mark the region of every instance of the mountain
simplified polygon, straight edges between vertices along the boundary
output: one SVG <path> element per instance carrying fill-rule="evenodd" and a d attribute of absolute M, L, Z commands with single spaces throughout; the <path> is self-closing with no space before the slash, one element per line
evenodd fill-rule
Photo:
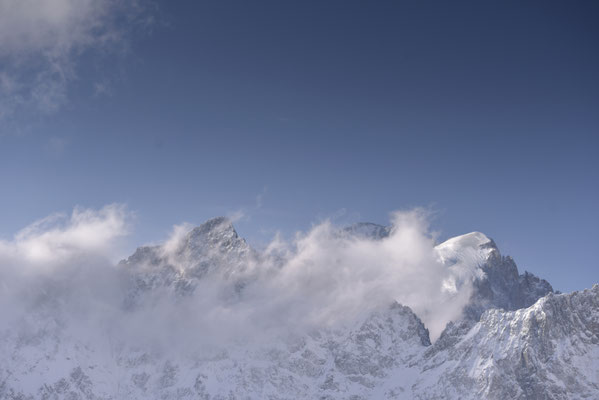
<path fill-rule="evenodd" d="M 243 301 L 253 295 L 251 283 L 261 272 L 254 268 L 264 255 L 252 249 L 237 233 L 227 218 L 215 218 L 163 245 L 142 247 L 118 265 L 114 282 L 121 284 L 95 312 L 108 317 L 94 322 L 87 313 L 89 305 L 71 304 L 69 293 L 44 291 L 17 323 L 0 330 L 0 399 L 115 399 L 331 399 L 599 399 L 599 287 L 568 294 L 556 294 L 549 283 L 529 273 L 519 274 L 513 259 L 502 256 L 494 242 L 483 234 L 475 232 L 453 238 L 434 247 L 434 254 L 445 267 L 472 281 L 472 293 L 461 318 L 450 323 L 433 344 L 426 327 L 411 309 L 395 302 L 333 325 L 298 325 L 289 331 L 262 325 L 259 316 L 243 308 Z M 203 342 L 209 325 L 194 326 L 192 314 L 213 322 L 223 314 L 235 318 L 244 317 L 239 324 L 232 323 L 220 334 L 234 339 L 221 342 Z M 340 234 L 368 241 L 386 240 L 393 233 L 391 228 L 365 223 L 346 228 Z M 163 333 L 157 344 L 145 341 L 144 331 L 156 329 Z M 196 294 L 216 290 L 219 304 L 204 304 L 207 298 Z M 249 320 L 256 330 L 235 334 Z M 265 309 L 270 306 L 268 298 L 260 298 Z M 124 329 L 134 340 L 121 339 Z M 234 304 L 241 306 L 241 314 L 235 314 Z M 185 335 L 177 334 L 177 326 L 185 330 Z M 91 293 L 86 285 L 80 290 Z"/>
<path fill-rule="evenodd" d="M 430 379 L 423 378 L 414 390 L 423 394 L 421 398 L 432 399 L 451 398 L 474 399 L 582 399 L 599 398 L 599 285 L 594 285 L 592 289 L 566 294 L 548 294 L 529 307 L 515 311 L 491 309 L 484 312 L 479 322 L 464 332 L 454 328 L 454 340 L 439 340 L 425 352 L 423 359 L 423 369 Z"/>
<path fill-rule="evenodd" d="M 343 229 L 343 233 L 360 238 L 381 239 L 388 237 L 391 231 L 391 227 L 366 222 L 362 222 L 354 224 Z"/>
<path fill-rule="evenodd" d="M 541 297 L 554 292 L 552 287 L 547 281 L 527 272 L 520 274 L 513 259 L 508 256 L 502 256 L 494 241 L 479 232 L 473 232 L 468 234 L 452 238 L 436 246 L 436 250 L 443 261 L 448 267 L 458 264 L 480 269 L 480 276 L 474 280 L 474 292 L 471 300 L 464 312 L 469 319 L 477 321 L 485 310 L 493 308 L 512 310 L 529 307 Z"/>
<path fill-rule="evenodd" d="M 512 310 L 529 307 L 542 297 L 554 291 L 552 287 L 546 280 L 542 279 L 527 271 L 520 275 L 514 260 L 508 256 L 502 256 L 494 241 L 478 231 L 467 234 L 451 238 L 435 247 L 436 252 L 443 263 L 449 268 L 459 268 L 468 271 L 470 275 L 474 276 L 474 291 L 471 300 L 464 310 L 465 317 L 473 321 L 477 321 L 485 310 L 493 308 Z M 358 223 L 343 229 L 344 233 L 358 237 L 379 240 L 387 238 L 392 231 L 391 227 L 370 223 Z"/>
<path fill-rule="evenodd" d="M 244 239 L 239 237 L 231 221 L 224 217 L 217 217 L 206 222 L 187 233 L 179 240 L 174 243 L 138 248 L 133 255 L 119 263 L 125 267 L 143 267 L 156 266 L 175 268 L 174 264 L 178 265 L 175 272 L 183 276 L 200 279 L 205 276 L 217 273 L 227 276 L 233 274 L 241 267 L 241 263 L 253 252 Z"/>
<path fill-rule="evenodd" d="M 243 286 L 243 272 L 247 266 L 256 255 L 244 239 L 240 238 L 230 220 L 224 217 L 216 217 L 195 228 L 173 243 L 166 243 L 162 245 L 140 247 L 128 258 L 120 262 L 120 266 L 127 272 L 127 278 L 130 282 L 130 288 L 126 300 L 127 306 L 133 307 L 143 301 L 143 297 L 147 294 L 160 289 L 174 292 L 179 295 L 191 294 L 195 289 L 198 282 L 204 279 L 217 278 L 231 281 L 232 285 Z"/>

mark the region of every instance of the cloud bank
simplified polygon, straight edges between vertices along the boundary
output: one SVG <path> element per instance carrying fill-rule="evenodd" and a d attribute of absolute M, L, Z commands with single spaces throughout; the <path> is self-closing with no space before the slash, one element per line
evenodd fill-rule
<path fill-rule="evenodd" d="M 188 261 L 181 258 L 181 247 L 188 238 L 186 226 L 176 228 L 171 239 L 155 250 L 169 262 L 150 264 L 137 268 L 109 262 L 117 244 L 128 232 L 128 214 L 123 206 L 111 205 L 98 210 L 77 209 L 69 216 L 55 215 L 37 222 L 17 233 L 12 240 L 0 241 L 0 311 L 6 316 L 0 323 L 0 330 L 21 329 L 25 332 L 37 332 L 51 325 L 82 340 L 100 336 L 106 339 L 184 351 L 239 341 L 266 340 L 274 335 L 338 327 L 358 322 L 370 313 L 387 307 L 394 301 L 407 305 L 422 319 L 434 340 L 449 321 L 458 318 L 471 293 L 471 284 L 475 271 L 458 267 L 448 267 L 441 262 L 435 249 L 435 241 L 429 232 L 426 215 L 419 211 L 393 213 L 391 235 L 380 240 L 351 235 L 328 222 L 322 223 L 288 241 L 276 237 L 264 252 L 244 251 L 237 256 L 233 275 L 220 272 L 232 266 L 219 266 L 200 278 L 190 273 Z M 126 307 L 127 299 L 138 289 L 142 273 L 152 277 L 150 288 L 145 283 L 146 297 L 137 308 Z M 194 287 L 183 295 L 173 288 L 180 288 L 183 283 Z M 173 285 L 159 285 L 160 279 L 170 280 Z"/>

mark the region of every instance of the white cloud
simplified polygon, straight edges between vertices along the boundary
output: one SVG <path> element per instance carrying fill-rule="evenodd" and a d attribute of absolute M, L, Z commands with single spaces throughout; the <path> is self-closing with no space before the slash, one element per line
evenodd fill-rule
<path fill-rule="evenodd" d="M 192 295 L 172 297 L 172 292 L 156 287 L 142 305 L 134 310 L 123 308 L 134 271 L 110 262 L 115 248 L 128 230 L 128 214 L 123 206 L 111 205 L 98 210 L 76 209 L 70 216 L 54 215 L 37 222 L 18 232 L 12 240 L 0 241 L 0 311 L 5 317 L 0 323 L 0 330 L 26 315 L 36 323 L 42 324 L 46 317 L 68 319 L 79 336 L 109 331 L 119 340 L 133 339 L 136 344 L 168 345 L 172 351 L 177 345 L 186 353 L 195 346 L 225 344 L 232 340 L 252 338 L 266 340 L 273 334 L 351 323 L 372 311 L 388 307 L 394 300 L 411 307 L 429 329 L 434 340 L 448 322 L 459 317 L 471 293 L 471 275 L 466 271 L 454 271 L 441 263 L 428 228 L 426 215 L 419 211 L 395 213 L 392 220 L 393 228 L 391 235 L 383 240 L 371 240 L 343 234 L 330 222 L 321 223 L 290 241 L 276 237 L 260 256 L 243 261 L 237 277 L 244 283 L 242 292 L 235 289 L 238 282 L 217 273 L 202 278 Z M 174 228 L 172 236 L 162 247 L 160 254 L 165 256 L 175 271 L 185 271 L 190 262 L 179 258 L 178 251 L 191 226 L 181 225 Z M 154 275 L 158 278 L 172 273 L 164 266 Z"/>
<path fill-rule="evenodd" d="M 228 217 L 231 221 L 236 222 L 245 219 L 249 218 L 246 212 L 242 209 L 238 209 L 228 213 Z"/>
<path fill-rule="evenodd" d="M 317 225 L 309 233 L 298 236 L 294 242 L 286 243 L 277 238 L 266 251 L 275 255 L 259 267 L 276 272 L 252 283 L 248 288 L 259 297 L 264 296 L 256 309 L 258 315 L 264 312 L 263 307 L 282 310 L 283 325 L 291 323 L 325 325 L 347 322 L 358 316 L 389 305 L 394 300 L 411 307 L 429 329 L 433 338 L 437 337 L 448 322 L 459 317 L 471 293 L 470 280 L 442 264 L 434 248 L 435 239 L 429 234 L 426 213 L 415 211 L 394 213 L 392 223 L 394 227 L 389 237 L 379 240 L 339 235 L 339 228 L 328 222 Z"/>
<path fill-rule="evenodd" d="M 268 191 L 268 186 L 264 186 L 262 191 L 255 197 L 255 209 L 257 210 L 262 208 L 264 200 L 264 198 L 266 195 Z"/>
<path fill-rule="evenodd" d="M 25 330 L 32 331 L 34 325 L 47 323 L 47 318 L 62 318 L 64 314 L 72 315 L 73 321 L 72 328 L 92 332 L 94 328 L 86 329 L 88 322 L 103 323 L 120 314 L 116 311 L 122 292 L 118 275 L 110 259 L 118 244 L 118 239 L 127 234 L 129 216 L 123 205 L 109 205 L 99 210 L 76 208 L 71 215 L 55 214 L 34 223 L 18 232 L 12 240 L 0 240 L 0 312 L 3 317 L 0 321 L 0 329 L 13 328 L 28 320 Z"/>
<path fill-rule="evenodd" d="M 77 78 L 78 58 L 88 50 L 110 52 L 126 46 L 126 40 L 131 31 L 150 22 L 140 0 L 0 0 L 0 60 L 2 67 L 0 74 L 0 117 L 6 119 L 20 112 L 27 112 L 47 114 L 55 112 L 67 102 L 68 85 Z"/>
<path fill-rule="evenodd" d="M 35 222 L 17 233 L 12 241 L 0 241 L 0 261 L 4 264 L 19 264 L 19 268 L 42 268 L 59 267 L 83 256 L 90 256 L 109 257 L 117 238 L 124 236 L 127 232 L 127 214 L 123 205 L 109 205 L 99 210 L 93 210 L 76 208 L 69 217 L 62 214 L 55 214 Z"/>

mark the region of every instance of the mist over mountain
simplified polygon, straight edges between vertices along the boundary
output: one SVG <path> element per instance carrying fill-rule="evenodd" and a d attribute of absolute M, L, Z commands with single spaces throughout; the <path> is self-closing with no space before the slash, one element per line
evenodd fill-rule
<path fill-rule="evenodd" d="M 596 252 L 599 214 L 599 1 L 349 1 L 0 0 L 0 400 L 599 400 L 599 271 Z"/>
<path fill-rule="evenodd" d="M 19 399 L 459 399 L 566 399 L 599 397 L 599 287 L 568 294 L 557 294 L 548 282 L 527 272 L 520 273 L 512 257 L 502 255 L 493 240 L 476 231 L 438 243 L 429 230 L 426 213 L 420 210 L 393 213 L 388 227 L 364 222 L 343 228 L 326 221 L 286 242 L 277 236 L 264 250 L 253 249 L 236 231 L 231 219 L 216 217 L 197 227 L 178 226 L 163 244 L 140 247 L 130 256 L 116 264 L 109 261 L 122 237 L 130 230 L 127 210 L 115 204 L 96 211 L 76 209 L 70 217 L 53 216 L 20 231 L 13 240 L 0 242 L 0 399 Z"/>

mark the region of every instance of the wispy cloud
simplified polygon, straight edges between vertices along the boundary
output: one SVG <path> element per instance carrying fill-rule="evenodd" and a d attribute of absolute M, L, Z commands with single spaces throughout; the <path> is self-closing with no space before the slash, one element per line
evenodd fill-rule
<path fill-rule="evenodd" d="M 268 187 L 265 185 L 261 192 L 255 196 L 253 205 L 245 206 L 226 212 L 227 217 L 234 222 L 247 221 L 251 219 L 252 215 L 261 210 L 263 206 L 265 197 L 268 191 Z"/>
<path fill-rule="evenodd" d="M 105 54 L 126 49 L 128 39 L 134 31 L 145 28 L 152 22 L 146 2 L 139 0 L 0 0 L 0 64 L 3 68 L 0 72 L 0 120 L 6 120 L 22 113 L 29 114 L 50 114 L 56 112 L 67 103 L 69 85 L 76 80 L 80 56 L 90 51 L 101 52 Z"/>
<path fill-rule="evenodd" d="M 261 209 L 263 205 L 264 199 L 268 191 L 268 187 L 266 186 L 265 185 L 263 189 L 257 196 L 256 194 L 255 203 L 255 208 L 256 210 Z"/>
<path fill-rule="evenodd" d="M 47 268 L 57 265 L 61 265 L 82 255 L 93 255 L 102 256 L 110 254 L 117 238 L 125 235 L 128 230 L 128 213 L 123 205 L 114 204 L 106 206 L 99 210 L 76 208 L 69 216 L 62 214 L 53 214 L 30 225 L 17 233 L 12 241 L 0 241 L 0 264 L 19 264 L 19 268 Z"/>
<path fill-rule="evenodd" d="M 188 269 L 199 260 L 189 260 L 181 246 L 187 244 L 190 225 L 175 226 L 172 236 L 159 250 L 169 264 L 143 264 L 116 267 L 109 261 L 121 237 L 127 233 L 129 215 L 123 206 L 111 205 L 99 210 L 76 209 L 70 216 L 54 215 L 37 222 L 19 232 L 11 241 L 0 241 L 0 282 L 11 282 L 10 286 L 0 284 L 0 310 L 3 316 L 0 328 L 7 327 L 23 316 L 35 311 L 42 315 L 55 307 L 67 307 L 65 314 L 76 328 L 89 323 L 99 324 L 84 330 L 93 335 L 100 330 L 110 330 L 121 339 L 160 344 L 166 338 L 170 350 L 179 343 L 186 352 L 194 346 L 227 344 L 230 339 L 265 338 L 287 332 L 352 323 L 373 311 L 388 307 L 394 300 L 411 307 L 430 330 L 433 341 L 449 321 L 458 318 L 471 293 L 472 270 L 463 271 L 444 265 L 436 252 L 434 239 L 430 234 L 425 214 L 418 210 L 393 214 L 391 235 L 381 241 L 345 234 L 328 220 L 288 241 L 276 237 L 261 254 L 237 260 L 225 257 L 213 273 L 196 280 L 197 289 L 183 297 L 158 284 L 139 307 L 131 310 L 121 307 L 137 286 L 127 286 L 150 273 L 148 282 L 157 282 L 177 271 L 192 279 L 195 274 Z M 235 274 L 219 273 L 235 267 Z"/>

